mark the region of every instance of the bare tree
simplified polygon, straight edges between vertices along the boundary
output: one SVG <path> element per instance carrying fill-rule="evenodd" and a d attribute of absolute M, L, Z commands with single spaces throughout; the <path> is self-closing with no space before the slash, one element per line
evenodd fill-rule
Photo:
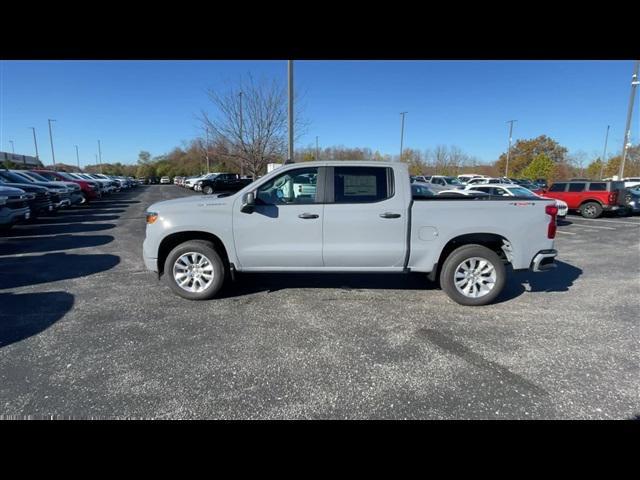
<path fill-rule="evenodd" d="M 241 171 L 247 170 L 254 178 L 265 170 L 267 163 L 279 161 L 287 155 L 287 100 L 286 89 L 276 81 L 262 81 L 257 84 L 249 74 L 248 80 L 240 82 L 237 87 L 231 87 L 226 92 L 220 93 L 213 90 L 208 91 L 209 98 L 217 110 L 217 115 L 211 117 L 206 111 L 201 112 L 200 120 L 213 136 L 214 143 L 219 151 L 240 167 Z M 306 123 L 297 112 L 295 116 L 295 124 L 296 140 L 304 133 Z"/>

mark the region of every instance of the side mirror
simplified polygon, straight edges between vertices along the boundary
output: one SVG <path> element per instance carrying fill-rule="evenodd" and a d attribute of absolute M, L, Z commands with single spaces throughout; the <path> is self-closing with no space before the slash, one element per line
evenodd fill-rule
<path fill-rule="evenodd" d="M 255 205 L 255 194 L 254 192 L 250 192 L 245 195 L 241 209 L 241 212 L 246 213 L 253 213 Z"/>

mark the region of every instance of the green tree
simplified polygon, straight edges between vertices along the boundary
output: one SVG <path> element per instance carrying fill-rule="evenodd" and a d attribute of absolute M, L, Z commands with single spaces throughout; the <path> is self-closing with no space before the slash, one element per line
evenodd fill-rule
<path fill-rule="evenodd" d="M 519 176 L 533 180 L 540 178 L 544 178 L 548 181 L 554 177 L 556 165 L 552 159 L 542 152 L 536 156 L 529 164 L 529 165 L 522 170 Z"/>
<path fill-rule="evenodd" d="M 545 155 L 555 164 L 565 163 L 568 150 L 557 142 L 546 135 L 541 135 L 532 139 L 518 140 L 512 148 L 509 163 L 509 175 L 515 177 L 523 176 L 521 172 L 541 154 Z M 501 154 L 495 165 L 500 172 L 505 172 L 507 152 Z"/>
<path fill-rule="evenodd" d="M 603 165 L 603 163 L 600 158 L 599 158 L 587 165 L 586 173 L 587 177 L 591 179 L 600 179 L 600 176 Z"/>

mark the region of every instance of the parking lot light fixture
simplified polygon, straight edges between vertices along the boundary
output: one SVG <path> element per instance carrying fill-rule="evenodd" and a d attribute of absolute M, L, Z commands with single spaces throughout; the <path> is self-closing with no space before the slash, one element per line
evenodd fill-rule
<path fill-rule="evenodd" d="M 400 150 L 400 154 L 399 161 L 402 161 L 403 147 L 404 127 L 405 115 L 409 112 L 404 111 L 406 112 L 400 112 L 401 118 L 401 129 Z"/>
<path fill-rule="evenodd" d="M 505 177 L 509 178 L 508 177 L 508 170 L 509 166 L 510 156 L 512 141 L 512 137 L 513 123 L 517 121 L 518 120 L 508 120 L 510 121 L 505 122 L 510 124 L 509 135 L 509 139 L 507 156 L 505 170 Z"/>
<path fill-rule="evenodd" d="M 52 154 L 53 168 L 55 171 L 55 164 L 56 166 L 55 158 L 54 147 L 53 143 L 52 134 L 51 122 L 55 122 L 57 120 L 52 119 L 48 119 L 49 132 L 50 136 L 50 141 Z"/>
<path fill-rule="evenodd" d="M 28 127 L 32 129 L 33 133 L 34 142 L 35 148 L 35 157 L 39 162 L 39 158 L 37 142 L 35 128 L 33 127 Z"/>
<path fill-rule="evenodd" d="M 631 123 L 632 119 L 636 88 L 640 82 L 638 80 L 638 75 L 640 67 L 640 60 L 636 60 L 634 68 L 634 72 L 632 76 L 630 97 L 627 116 L 624 139 L 622 159 L 620 164 L 618 176 L 620 179 L 624 178 L 624 168 L 628 149 L 631 145 Z"/>

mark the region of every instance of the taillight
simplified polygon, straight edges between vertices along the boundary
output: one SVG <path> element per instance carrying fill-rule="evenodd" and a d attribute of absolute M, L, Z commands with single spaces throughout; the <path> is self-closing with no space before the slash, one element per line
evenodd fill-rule
<path fill-rule="evenodd" d="M 557 226 L 556 217 L 558 212 L 558 208 L 555 204 L 553 205 L 546 205 L 545 210 L 546 214 L 550 215 L 551 218 L 548 227 L 548 239 L 554 239 L 556 234 Z"/>
<path fill-rule="evenodd" d="M 618 191 L 612 191 L 609 195 L 608 200 L 610 204 L 615 204 L 617 201 Z"/>

